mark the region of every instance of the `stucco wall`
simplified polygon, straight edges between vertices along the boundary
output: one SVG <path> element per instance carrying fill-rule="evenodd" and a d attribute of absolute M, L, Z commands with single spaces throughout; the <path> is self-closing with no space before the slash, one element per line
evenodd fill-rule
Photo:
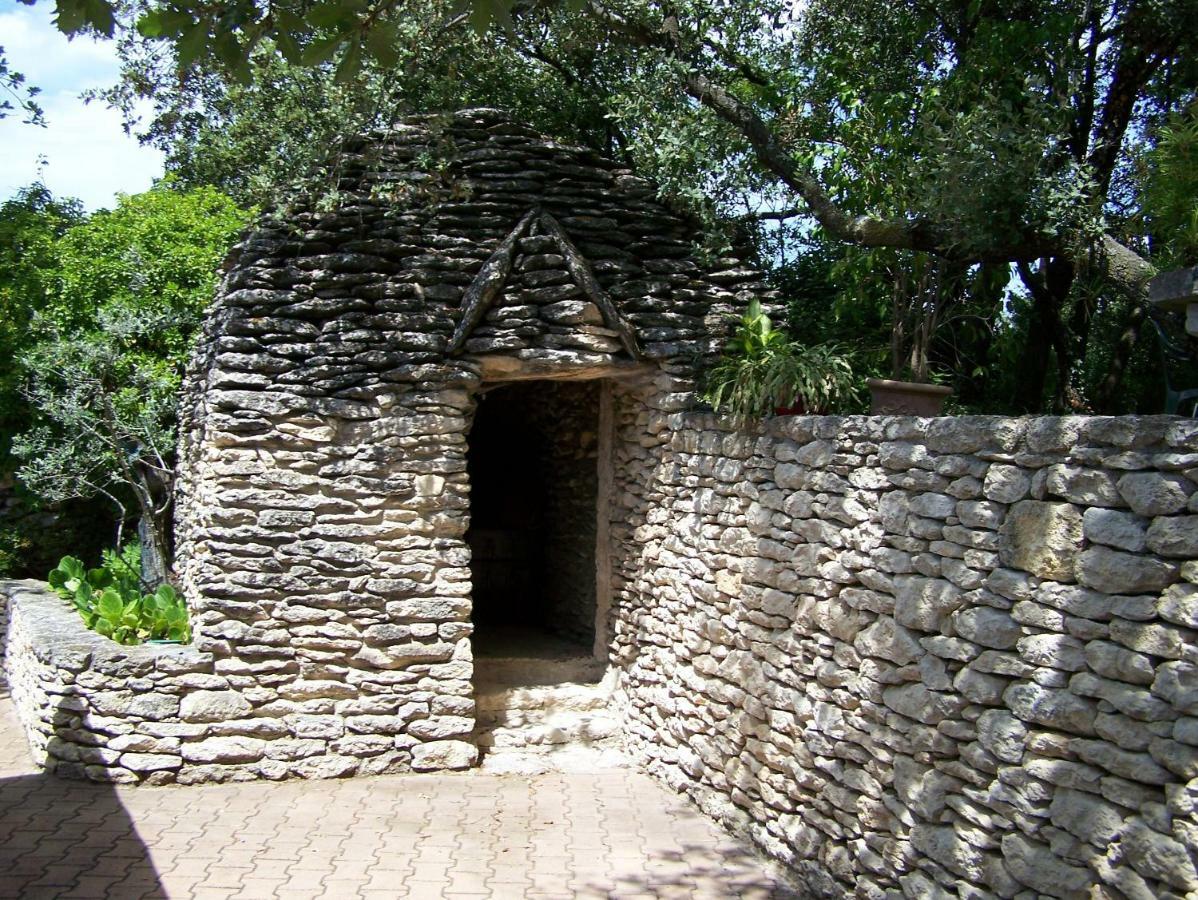
<path fill-rule="evenodd" d="M 616 545 L 613 656 L 621 671 L 622 707 L 632 748 L 650 769 L 796 867 L 817 895 L 879 897 L 899 889 L 907 897 L 1170 897 L 1198 889 L 1192 854 L 1198 847 L 1194 802 L 1198 772 L 1198 515 L 1198 423 L 1179 419 L 793 418 L 777 420 L 759 437 L 728 433 L 709 418 L 640 410 L 628 397 L 620 406 L 612 533 Z"/>

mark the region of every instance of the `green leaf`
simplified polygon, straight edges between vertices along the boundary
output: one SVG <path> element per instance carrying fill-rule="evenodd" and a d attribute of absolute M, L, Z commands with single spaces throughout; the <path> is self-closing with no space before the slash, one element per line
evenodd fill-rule
<path fill-rule="evenodd" d="M 362 60 L 361 45 L 357 43 L 351 43 L 346 49 L 337 67 L 335 75 L 335 82 L 339 84 L 349 84 L 361 70 Z"/>
<path fill-rule="evenodd" d="M 274 39 L 280 53 L 287 62 L 293 64 L 300 64 L 302 57 L 302 50 L 292 34 L 286 31 L 278 31 Z"/>
<path fill-rule="evenodd" d="M 193 17 L 177 10 L 166 8 L 150 9 L 138 19 L 136 27 L 141 35 L 148 38 L 177 37 L 184 33 L 189 27 L 195 24 Z"/>
<path fill-rule="evenodd" d="M 315 6 L 306 14 L 305 19 L 312 28 L 326 29 L 324 28 L 346 31 L 356 23 L 357 19 L 352 10 L 348 9 L 346 4 L 335 2 L 325 2 Z"/>
<path fill-rule="evenodd" d="M 106 0 L 84 0 L 88 25 L 101 35 L 111 38 L 114 32 L 115 22 L 115 7 Z"/>
<path fill-rule="evenodd" d="M 175 44 L 179 65 L 185 69 L 190 67 L 200 60 L 205 55 L 208 44 L 208 29 L 205 23 L 196 23 L 183 30 Z"/>
<path fill-rule="evenodd" d="M 366 36 L 366 46 L 372 56 L 385 68 L 390 68 L 396 65 L 399 59 L 399 53 L 397 48 L 398 32 L 395 25 L 388 23 L 377 26 L 369 31 Z"/>
<path fill-rule="evenodd" d="M 108 588 L 101 594 L 96 602 L 95 608 L 103 619 L 114 623 L 120 620 L 124 612 L 125 606 L 119 594 L 114 589 Z"/>
<path fill-rule="evenodd" d="M 87 22 L 87 15 L 86 0 L 57 0 L 56 4 L 55 21 L 56 26 L 63 34 L 72 35 L 77 33 L 84 28 Z"/>
<path fill-rule="evenodd" d="M 329 61 L 334 55 L 339 47 L 345 40 L 340 37 L 329 37 L 313 41 L 304 48 L 301 58 L 302 64 L 306 66 L 317 65 Z"/>

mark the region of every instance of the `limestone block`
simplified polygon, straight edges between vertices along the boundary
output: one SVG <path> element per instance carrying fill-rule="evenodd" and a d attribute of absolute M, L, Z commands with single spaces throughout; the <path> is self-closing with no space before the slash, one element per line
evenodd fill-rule
<path fill-rule="evenodd" d="M 1027 497 L 1031 486 L 1031 475 L 1028 471 L 1017 466 L 1002 464 L 994 464 L 988 469 L 983 484 L 983 495 L 986 499 L 1006 504 L 1015 503 Z"/>
<path fill-rule="evenodd" d="M 129 770 L 135 772 L 147 773 L 157 771 L 168 771 L 180 768 L 183 763 L 183 759 L 180 755 L 147 753 L 135 753 L 127 752 L 120 755 L 120 765 Z"/>
<path fill-rule="evenodd" d="M 990 607 L 971 607 L 957 611 L 952 617 L 953 625 L 959 635 L 977 644 L 994 649 L 1004 650 L 1015 646 L 1024 632 L 1022 627 L 1008 612 Z"/>
<path fill-rule="evenodd" d="M 1155 678 L 1152 660 L 1147 656 L 1125 648 L 1117 644 L 1105 641 L 1092 641 L 1085 646 L 1085 659 L 1090 668 L 1099 675 L 1110 679 L 1143 685 L 1151 684 Z"/>
<path fill-rule="evenodd" d="M 1077 579 L 1085 586 L 1111 594 L 1144 594 L 1158 592 L 1179 578 L 1179 567 L 1175 564 L 1147 556 L 1126 553 L 1101 546 L 1093 546 L 1082 553 L 1077 564 Z"/>
<path fill-rule="evenodd" d="M 1146 541 L 1148 549 L 1163 556 L 1193 559 L 1198 556 L 1198 516 L 1170 516 L 1154 518 L 1147 531 Z"/>
<path fill-rule="evenodd" d="M 1162 720 L 1172 715 L 1168 705 L 1145 689 L 1098 677 L 1088 672 L 1079 672 L 1070 679 L 1069 687 L 1072 692 L 1080 696 L 1097 698 L 1105 701 L 1124 714 L 1136 719 L 1149 722 Z"/>
<path fill-rule="evenodd" d="M 1164 591 L 1157 604 L 1157 611 L 1160 617 L 1171 623 L 1198 630 L 1198 586 L 1191 583 L 1180 583 L 1171 586 Z"/>
<path fill-rule="evenodd" d="M 445 740 L 417 744 L 412 749 L 412 768 L 417 771 L 452 770 L 470 768 L 476 764 L 479 752 L 475 746 L 464 741 Z"/>
<path fill-rule="evenodd" d="M 1163 664 L 1156 671 L 1156 677 L 1152 684 L 1152 692 L 1167 701 L 1181 713 L 1188 715 L 1198 715 L 1198 667 L 1188 661 L 1175 661 Z"/>
<path fill-rule="evenodd" d="M 1133 472 L 1122 476 L 1118 482 L 1118 491 L 1136 514 L 1149 517 L 1172 514 L 1184 509 L 1190 496 L 1194 491 L 1194 484 L 1181 475 L 1152 472 Z"/>
<path fill-rule="evenodd" d="M 98 692 L 90 697 L 95 711 L 101 715 L 123 718 L 130 716 L 135 716 L 151 720 L 160 720 L 170 718 L 178 714 L 181 700 L 176 696 L 153 692 L 135 694 L 119 691 Z"/>
<path fill-rule="evenodd" d="M 1135 651 L 1178 660 L 1184 656 L 1188 636 L 1188 632 L 1171 625 L 1154 622 L 1136 622 L 1117 618 L 1112 621 L 1110 628 L 1110 635 L 1112 640 Z"/>
<path fill-rule="evenodd" d="M 887 706 L 908 718 L 930 725 L 934 725 L 949 717 L 956 715 L 965 705 L 962 700 L 949 693 L 931 691 L 920 682 L 887 688 L 883 693 L 884 702 Z"/>
<path fill-rule="evenodd" d="M 971 881 L 980 882 L 984 880 L 983 862 L 985 857 L 982 851 L 956 831 L 952 826 L 937 826 L 920 824 L 911 830 L 911 844 L 918 850 L 956 874 Z"/>
<path fill-rule="evenodd" d="M 1006 679 L 995 675 L 984 673 L 967 666 L 959 671 L 954 679 L 954 688 L 958 691 L 967 699 L 974 703 L 982 705 L 995 705 L 1001 702 L 1003 692 L 1009 683 Z"/>
<path fill-rule="evenodd" d="M 1121 839 L 1124 858 L 1138 872 L 1147 878 L 1158 879 L 1175 888 L 1185 891 L 1198 890 L 1198 874 L 1188 852 L 1182 844 L 1172 838 L 1152 829 L 1141 818 L 1132 818 L 1126 824 Z"/>
<path fill-rule="evenodd" d="M 1173 780 L 1173 776 L 1165 769 L 1154 761 L 1148 754 L 1124 750 L 1104 741 L 1088 740 L 1074 740 L 1071 744 L 1072 749 L 1083 761 L 1126 779 L 1146 784 L 1163 785 Z"/>
<path fill-rule="evenodd" d="M 359 769 L 360 761 L 354 757 L 331 755 L 322 755 L 305 758 L 293 764 L 293 771 L 300 777 L 310 779 L 325 779 L 346 777 L 352 775 Z"/>
<path fill-rule="evenodd" d="M 895 604 L 895 620 L 905 627 L 934 632 L 940 631 L 943 621 L 964 602 L 962 591 L 957 586 L 946 580 L 913 576 L 900 576 L 895 578 L 896 595 Z"/>
<path fill-rule="evenodd" d="M 1069 672 L 1078 671 L 1086 667 L 1085 645 L 1079 640 L 1070 636 L 1047 634 L 1026 636 L 1018 641 L 1018 649 L 1021 657 L 1031 665 L 1049 667 Z"/>
<path fill-rule="evenodd" d="M 1130 512 L 1098 508 L 1091 508 L 1086 510 L 1083 516 L 1084 534 L 1089 541 L 1133 552 L 1143 551 L 1147 545 L 1148 520 Z"/>
<path fill-rule="evenodd" d="M 955 514 L 957 503 L 956 499 L 948 495 L 928 492 L 918 494 L 911 498 L 909 508 L 911 512 L 923 517 L 939 519 L 945 519 Z"/>
<path fill-rule="evenodd" d="M 999 529 L 1006 513 L 1007 507 L 1003 504 L 988 500 L 980 501 L 961 501 L 956 504 L 955 513 L 963 525 L 972 528 L 980 528 Z"/>
<path fill-rule="evenodd" d="M 1123 750 L 1136 751 L 1148 750 L 1153 735 L 1145 728 L 1144 723 L 1119 714 L 1100 713 L 1096 718 L 1095 725 L 1097 734 L 1104 739 L 1111 742 Z"/>
<path fill-rule="evenodd" d="M 1179 778 L 1188 782 L 1198 776 L 1198 749 L 1181 742 L 1159 738 L 1153 738 L 1149 745 L 1149 753 L 1156 762 Z"/>
<path fill-rule="evenodd" d="M 1090 793 L 1063 788 L 1055 791 L 1049 811 L 1049 816 L 1053 824 L 1082 840 L 1102 849 L 1118 837 L 1122 829 L 1126 811 Z"/>
<path fill-rule="evenodd" d="M 1003 710 L 987 710 L 977 720 L 977 731 L 979 743 L 996 758 L 1005 762 L 1016 764 L 1022 761 L 1027 730 L 1023 722 Z"/>
<path fill-rule="evenodd" d="M 1004 564 L 1048 580 L 1069 582 L 1074 580 L 1074 570 L 1083 537 L 1082 516 L 1078 508 L 1070 504 L 1023 500 L 1012 506 L 1000 531 L 1002 538 L 999 551 Z"/>
<path fill-rule="evenodd" d="M 1087 888 L 1094 879 L 1086 868 L 1070 864 L 1052 852 L 1048 846 L 1017 833 L 1010 833 L 1003 836 L 1001 844 L 1004 861 L 1011 874 L 1021 883 L 1041 893 L 1064 900 L 1082 900 L 1086 895 Z"/>
<path fill-rule="evenodd" d="M 1114 478 L 1108 473 L 1101 470 L 1084 468 L 1062 464 L 1049 466 L 1046 472 L 1045 488 L 1047 492 L 1083 506 L 1096 507 L 1122 506 L 1123 502 Z"/>
<path fill-rule="evenodd" d="M 210 763 L 236 763 L 253 762 L 262 758 L 268 742 L 258 739 L 246 737 L 215 737 L 192 743 L 184 743 L 181 748 L 181 756 L 189 762 Z"/>
<path fill-rule="evenodd" d="M 1077 734 L 1094 735 L 1094 720 L 1098 710 L 1093 702 L 1074 695 L 1067 691 L 1043 687 L 1037 684 L 1017 683 L 1008 687 L 1003 696 L 1005 704 L 1019 719 Z"/>
<path fill-rule="evenodd" d="M 252 710 L 252 705 L 238 691 L 196 691 L 183 697 L 181 702 L 179 715 L 185 722 L 216 722 L 246 717 Z"/>
<path fill-rule="evenodd" d="M 915 661 L 923 654 L 923 650 L 916 638 L 904 627 L 898 624 L 889 616 L 879 616 L 875 622 L 858 633 L 854 641 L 854 647 L 864 656 L 872 656 L 887 660 L 901 666 Z"/>

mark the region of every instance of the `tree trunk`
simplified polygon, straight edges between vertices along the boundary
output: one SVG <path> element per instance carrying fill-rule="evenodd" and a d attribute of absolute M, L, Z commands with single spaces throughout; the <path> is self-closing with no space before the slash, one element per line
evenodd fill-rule
<path fill-rule="evenodd" d="M 138 534 L 141 547 L 141 580 L 151 589 L 156 588 L 167 581 L 169 570 L 169 560 L 164 541 L 161 525 L 144 515 L 138 520 Z"/>

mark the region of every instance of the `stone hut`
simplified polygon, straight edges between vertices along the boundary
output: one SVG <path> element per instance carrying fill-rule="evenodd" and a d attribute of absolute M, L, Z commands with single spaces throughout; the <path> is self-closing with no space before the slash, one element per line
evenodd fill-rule
<path fill-rule="evenodd" d="M 718 345 L 721 325 L 764 285 L 735 260 L 702 266 L 691 251 L 692 226 L 653 201 L 651 188 L 609 162 L 544 139 L 489 110 L 416 121 L 360 142 L 342 171 L 340 207 L 261 229 L 236 252 L 189 377 L 178 528 L 180 573 L 199 634 L 193 647 L 122 647 L 84 629 L 74 611 L 36 582 L 0 582 L 0 648 L 12 698 L 38 761 L 61 776 L 158 784 L 469 768 L 483 749 L 620 737 L 633 760 L 789 865 L 812 898 L 1177 898 L 1198 896 L 1198 421 L 1173 417 L 778 417 L 747 434 L 692 409 L 694 363 Z"/>
<path fill-rule="evenodd" d="M 614 557 L 607 527 L 611 514 L 614 394 L 636 394 L 642 428 L 650 428 L 651 412 L 688 406 L 694 362 L 715 350 L 732 314 L 765 289 L 757 273 L 736 260 L 696 261 L 696 224 L 662 206 L 651 185 L 590 151 L 553 142 L 494 110 L 415 119 L 351 143 L 340 168 L 336 210 L 300 212 L 284 225 L 262 227 L 238 247 L 209 316 L 187 388 L 178 526 L 180 573 L 203 650 L 240 696 L 238 717 L 312 716 L 340 735 L 348 718 L 359 742 L 387 744 L 387 759 L 425 769 L 474 762 L 474 653 L 525 660 L 528 680 L 541 680 L 546 659 L 583 661 L 596 678 L 608 657 Z M 356 769 L 359 760 L 325 747 L 332 769 Z"/>

